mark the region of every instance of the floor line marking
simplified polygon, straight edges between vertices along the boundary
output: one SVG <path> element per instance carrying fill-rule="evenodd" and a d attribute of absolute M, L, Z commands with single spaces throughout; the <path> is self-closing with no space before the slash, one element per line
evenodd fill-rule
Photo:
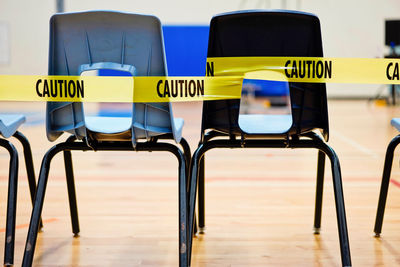
<path fill-rule="evenodd" d="M 400 182 L 396 181 L 397 180 L 390 179 L 390 182 L 394 184 L 395 186 L 400 187 Z"/>
<path fill-rule="evenodd" d="M 374 158 L 375 159 L 379 158 L 377 154 L 368 148 L 362 145 L 350 138 L 337 131 L 335 131 L 331 130 L 332 135 L 333 135 L 339 139 L 355 148 L 361 152 L 365 154 Z"/>
<path fill-rule="evenodd" d="M 107 177 L 103 178 L 96 177 L 96 180 L 86 177 L 83 179 L 76 179 L 75 183 L 80 184 L 94 184 L 98 183 L 109 184 L 113 184 L 117 183 L 122 186 L 129 183 L 144 182 L 154 183 L 155 182 L 177 182 L 179 177 L 121 177 L 111 180 Z M 288 176 L 260 177 L 243 177 L 245 176 L 235 177 L 217 176 L 205 177 L 206 183 L 210 183 L 218 181 L 227 181 L 231 182 L 246 181 L 260 181 L 273 182 L 277 181 L 281 182 L 308 182 L 306 181 L 315 182 L 315 178 L 314 174 L 309 176 L 301 176 L 297 177 L 293 176 Z M 381 178 L 377 175 L 375 176 L 346 176 L 343 180 L 346 182 L 379 182 Z M 61 176 L 54 176 L 50 177 L 51 185 L 58 185 L 65 186 L 65 177 Z M 8 186 L 8 181 L 4 179 L 2 182 L 0 179 L 0 186 Z M 29 186 L 27 181 L 21 181 L 19 185 L 25 187 Z M 327 182 L 331 179 L 331 175 L 326 174 Z"/>
<path fill-rule="evenodd" d="M 43 224 L 54 222 L 59 220 L 56 218 L 51 218 L 49 219 L 43 220 Z M 16 229 L 20 229 L 29 227 L 29 224 L 21 224 L 19 225 L 18 225 L 14 228 Z M 0 228 L 0 232 L 5 232 L 6 230 L 6 228 Z"/>

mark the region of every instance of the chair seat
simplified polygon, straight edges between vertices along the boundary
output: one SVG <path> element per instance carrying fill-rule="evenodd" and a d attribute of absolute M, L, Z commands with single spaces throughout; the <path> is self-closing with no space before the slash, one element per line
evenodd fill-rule
<path fill-rule="evenodd" d="M 91 131 L 99 133 L 110 134 L 120 133 L 131 129 L 132 121 L 131 117 L 116 117 L 94 116 L 85 116 L 85 124 L 87 128 Z"/>
<path fill-rule="evenodd" d="M 248 134 L 284 134 L 289 130 L 292 125 L 292 114 L 284 115 L 277 115 L 255 114 L 240 114 L 239 117 L 239 125 L 242 131 Z"/>
<path fill-rule="evenodd" d="M 391 121 L 391 125 L 397 129 L 399 132 L 400 130 L 400 118 L 393 118 Z"/>
<path fill-rule="evenodd" d="M 91 137 L 96 136 L 96 139 L 101 140 L 108 140 L 112 141 L 125 140 L 129 140 L 132 138 L 131 129 L 132 125 L 132 121 L 131 117 L 115 117 L 93 116 L 85 116 L 85 123 L 86 127 L 91 133 Z M 147 129 L 149 137 L 156 136 L 168 133 L 172 133 L 170 128 L 165 128 L 148 126 Z M 181 137 L 183 128 L 184 120 L 180 118 L 174 118 L 175 132 L 177 136 Z M 137 139 L 143 139 L 147 137 L 145 135 L 136 136 Z"/>
<path fill-rule="evenodd" d="M 0 133 L 3 137 L 8 138 L 14 134 L 16 132 L 20 125 L 22 125 L 26 120 L 25 116 L 24 115 L 16 114 L 0 114 Z"/>

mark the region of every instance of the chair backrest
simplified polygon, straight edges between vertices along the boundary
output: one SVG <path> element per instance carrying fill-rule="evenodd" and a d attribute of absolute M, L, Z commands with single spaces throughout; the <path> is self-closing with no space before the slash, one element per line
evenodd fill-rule
<path fill-rule="evenodd" d="M 312 14 L 290 11 L 243 11 L 214 16 L 211 21 L 207 57 L 235 57 L 280 56 L 323 57 L 321 34 L 319 19 Z M 321 129 L 326 140 L 328 139 L 328 118 L 326 92 L 326 87 L 324 83 L 289 83 L 293 124 L 287 134 L 291 135 L 300 134 L 317 128 Z M 202 126 L 203 130 L 210 129 L 220 130 L 235 135 L 242 133 L 238 123 L 240 100 L 221 100 L 217 101 L 205 101 L 203 105 L 203 119 Z"/>
<path fill-rule="evenodd" d="M 161 25 L 159 19 L 152 16 L 106 11 L 91 11 L 87 12 L 56 14 L 50 19 L 50 42 L 48 75 L 80 75 L 81 71 L 102 68 L 112 69 L 131 72 L 132 75 L 143 76 L 163 76 L 167 74 Z M 64 132 L 73 133 L 79 140 L 87 136 L 87 130 L 85 126 L 84 111 L 82 103 L 76 103 L 48 102 L 46 118 L 48 140 L 52 141 L 56 139 Z M 172 115 L 170 103 L 137 103 L 133 105 L 132 126 L 132 140 L 151 137 L 158 129 L 171 130 L 171 121 Z"/>

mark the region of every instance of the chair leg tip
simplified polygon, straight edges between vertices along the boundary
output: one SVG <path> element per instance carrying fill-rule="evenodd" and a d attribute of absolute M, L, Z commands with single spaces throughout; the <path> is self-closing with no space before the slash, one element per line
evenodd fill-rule
<path fill-rule="evenodd" d="M 76 238 L 80 237 L 79 231 L 78 233 L 74 233 L 73 237 Z"/>
<path fill-rule="evenodd" d="M 378 238 L 382 235 L 380 233 L 376 233 L 376 231 L 374 237 Z"/>
<path fill-rule="evenodd" d="M 315 228 L 313 228 L 313 232 L 315 235 L 319 235 L 320 233 L 320 228 L 313 227 Z"/>
<path fill-rule="evenodd" d="M 9 263 L 4 263 L 4 267 L 6 267 L 15 266 L 13 264 Z"/>
<path fill-rule="evenodd" d="M 193 233 L 193 237 L 197 237 L 199 234 L 199 232 L 198 231 L 194 231 Z"/>
<path fill-rule="evenodd" d="M 205 234 L 206 227 L 199 227 L 198 233 L 201 234 Z"/>

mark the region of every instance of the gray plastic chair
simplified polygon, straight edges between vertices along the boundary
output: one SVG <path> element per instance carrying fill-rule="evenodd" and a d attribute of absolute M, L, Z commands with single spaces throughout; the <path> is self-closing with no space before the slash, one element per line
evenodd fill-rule
<path fill-rule="evenodd" d="M 19 140 L 23 146 L 24 156 L 30 192 L 32 202 L 33 204 L 36 189 L 36 185 L 32 155 L 30 144 L 25 136 L 17 130 L 26 120 L 25 116 L 17 114 L 0 114 L 0 135 L 4 138 L 0 138 L 0 146 L 1 146 L 7 149 L 10 155 L 9 174 L 7 209 L 5 241 L 4 262 L 4 266 L 12 266 L 14 262 L 15 227 L 16 221 L 17 195 L 18 171 L 18 154 L 14 145 L 6 139 L 12 136 Z M 42 227 L 41 220 L 38 224 Z"/>
<path fill-rule="evenodd" d="M 170 103 L 133 103 L 132 117 L 113 117 L 85 116 L 83 103 L 74 103 L 48 102 L 46 126 L 48 140 L 54 141 L 65 132 L 71 134 L 67 141 L 58 144 L 49 150 L 43 159 L 38 184 L 38 191 L 31 220 L 23 262 L 23 266 L 28 266 L 32 264 L 37 234 L 38 219 L 41 213 L 49 169 L 50 162 L 54 155 L 63 150 L 68 188 L 73 234 L 79 234 L 79 226 L 71 154 L 71 150 L 82 150 L 165 151 L 172 152 L 179 160 L 179 237 L 180 265 L 187 266 L 186 241 L 187 236 L 186 177 L 186 166 L 190 161 L 190 150 L 188 144 L 182 137 L 183 119 L 174 119 Z M 162 33 L 160 21 L 156 17 L 152 16 L 106 11 L 93 11 L 89 12 L 55 14 L 50 21 L 50 34 L 49 75 L 80 75 L 85 71 L 107 69 L 129 72 L 132 76 L 163 76 L 167 75 Z M 176 146 L 169 143 L 159 143 L 157 139 L 170 139 L 182 145 L 184 153 Z"/>

